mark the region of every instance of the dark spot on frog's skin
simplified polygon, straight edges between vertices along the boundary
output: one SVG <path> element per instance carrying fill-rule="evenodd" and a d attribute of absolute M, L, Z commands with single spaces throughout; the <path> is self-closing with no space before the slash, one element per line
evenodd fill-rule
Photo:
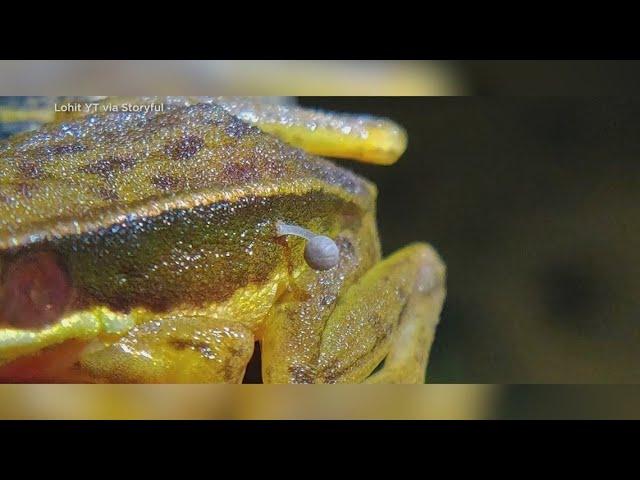
<path fill-rule="evenodd" d="M 75 143 L 73 144 L 69 144 L 57 145 L 50 147 L 50 151 L 51 155 L 61 155 L 77 153 L 84 151 L 86 148 L 85 146 L 79 143 Z"/>
<path fill-rule="evenodd" d="M 98 193 L 101 198 L 108 201 L 114 201 L 119 199 L 117 192 L 112 188 L 110 187 L 101 187 L 98 189 Z"/>
<path fill-rule="evenodd" d="M 177 190 L 182 184 L 181 180 L 175 177 L 165 174 L 153 176 L 150 180 L 153 186 L 161 190 L 166 191 L 170 191 Z"/>
<path fill-rule="evenodd" d="M 86 146 L 80 143 L 71 143 L 73 144 L 48 145 L 34 148 L 30 155 L 39 163 L 47 162 L 52 160 L 57 156 L 82 152 L 86 150 Z"/>
<path fill-rule="evenodd" d="M 188 160 L 197 154 L 204 145 L 203 138 L 193 135 L 168 143 L 165 147 L 165 153 L 172 159 L 178 161 Z"/>
<path fill-rule="evenodd" d="M 22 176 L 31 179 L 37 179 L 42 178 L 44 172 L 41 163 L 33 160 L 26 160 L 18 164 L 18 168 Z"/>
<path fill-rule="evenodd" d="M 236 162 L 234 163 L 229 163 L 224 166 L 221 175 L 221 180 L 234 184 L 237 183 L 242 183 L 255 181 L 259 179 L 261 175 L 257 167 L 244 162 Z"/>
<path fill-rule="evenodd" d="M 104 178 L 110 178 L 113 173 L 122 173 L 134 167 L 136 163 L 136 158 L 129 156 L 120 156 L 116 155 L 103 158 L 92 164 L 86 166 L 81 170 L 84 172 L 98 175 Z"/>

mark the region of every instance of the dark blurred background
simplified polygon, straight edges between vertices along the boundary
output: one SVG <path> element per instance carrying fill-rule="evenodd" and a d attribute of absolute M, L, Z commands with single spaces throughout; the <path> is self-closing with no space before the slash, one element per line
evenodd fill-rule
<path fill-rule="evenodd" d="M 346 163 L 379 186 L 378 219 L 385 255 L 415 240 L 429 241 L 439 250 L 448 267 L 448 296 L 430 360 L 428 381 L 438 383 L 562 383 L 639 382 L 640 330 L 636 293 L 640 288 L 638 270 L 640 151 L 640 100 L 629 97 L 476 97 L 348 98 L 308 97 L 300 99 L 301 104 L 332 110 L 389 116 L 408 129 L 409 149 L 396 165 L 385 167 Z M 488 78 L 477 89 L 491 89 Z"/>

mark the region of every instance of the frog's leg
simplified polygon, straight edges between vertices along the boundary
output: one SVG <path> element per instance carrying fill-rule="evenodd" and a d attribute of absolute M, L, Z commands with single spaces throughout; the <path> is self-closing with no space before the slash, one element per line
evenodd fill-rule
<path fill-rule="evenodd" d="M 241 383 L 248 363 L 252 355 L 254 346 L 254 338 L 252 332 L 236 322 L 213 319 L 202 316 L 187 316 L 173 315 L 165 318 L 158 318 L 141 324 L 131 330 L 128 334 L 105 347 L 101 342 L 84 353 L 81 362 L 83 369 L 87 370 L 94 379 L 115 383 Z"/>
<path fill-rule="evenodd" d="M 342 158 L 383 165 L 395 163 L 405 150 L 407 145 L 407 135 L 403 128 L 389 119 L 364 115 L 329 112 L 299 107 L 295 105 L 285 105 L 267 102 L 260 98 L 244 97 L 218 97 L 215 102 L 233 115 L 244 121 L 248 122 L 294 146 L 301 148 L 309 153 L 329 157 Z"/>
<path fill-rule="evenodd" d="M 294 308 L 283 307 L 274 313 L 274 329 L 269 325 L 263 339 L 263 378 L 265 382 L 284 383 L 352 383 L 369 382 L 398 383 L 423 383 L 428 356 L 444 298 L 444 265 L 432 248 L 424 244 L 414 244 L 402 249 L 384 260 L 376 264 L 353 283 L 337 298 L 333 311 L 327 314 L 318 306 L 332 300 L 332 292 L 324 292 L 323 296 L 314 295 Z M 338 276 L 349 275 L 348 266 L 341 264 L 336 268 Z M 281 327 L 287 323 L 302 331 L 301 335 Z M 372 373 L 384 360 L 384 364 L 376 373 Z M 326 284 L 326 279 L 319 279 L 321 283 Z"/>

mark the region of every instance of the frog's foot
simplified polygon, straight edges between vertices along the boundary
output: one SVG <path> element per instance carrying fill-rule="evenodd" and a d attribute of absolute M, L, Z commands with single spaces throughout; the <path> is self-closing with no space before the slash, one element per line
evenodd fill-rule
<path fill-rule="evenodd" d="M 238 323 L 212 319 L 202 316 L 185 316 L 173 315 L 144 323 L 134 328 L 125 336 L 110 345 L 97 344 L 93 350 L 89 348 L 82 356 L 81 365 L 93 378 L 114 383 L 241 383 L 244 375 L 245 369 L 253 353 L 254 339 L 250 331 Z"/>
<path fill-rule="evenodd" d="M 316 317 L 319 310 L 311 302 L 304 305 L 297 312 L 310 312 L 313 318 L 298 319 L 308 339 L 266 334 L 264 340 L 263 377 L 265 382 L 322 383 L 423 383 L 429 353 L 445 294 L 445 270 L 443 264 L 433 249 L 425 244 L 414 244 L 401 250 L 374 266 L 347 288 L 346 292 L 338 297 L 333 311 L 326 315 L 326 322 Z M 285 316 L 290 321 L 296 321 L 296 312 L 289 311 Z M 325 291 L 324 298 L 331 298 Z"/>
<path fill-rule="evenodd" d="M 391 340 L 389 352 L 379 370 L 368 377 L 365 383 L 424 383 L 428 358 L 445 296 L 445 270 L 444 265 L 436 254 L 431 248 L 423 246 L 423 252 L 415 253 L 413 260 L 419 265 L 414 277 L 413 289 L 407 298 L 398 317 L 396 329 Z"/>

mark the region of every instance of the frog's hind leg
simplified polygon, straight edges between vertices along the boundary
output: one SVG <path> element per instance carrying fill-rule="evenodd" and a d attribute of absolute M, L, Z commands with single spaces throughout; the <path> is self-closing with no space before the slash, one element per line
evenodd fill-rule
<path fill-rule="evenodd" d="M 429 353 L 444 298 L 444 266 L 433 249 L 423 244 L 415 244 L 402 249 L 369 270 L 360 280 L 350 287 L 338 303 L 326 326 L 322 339 L 316 382 L 321 383 L 423 383 Z M 375 373 L 371 374 L 384 360 L 384 365 Z"/>
<path fill-rule="evenodd" d="M 416 262 L 417 270 L 414 277 L 413 289 L 407 298 L 398 317 L 396 328 L 391 339 L 389 351 L 380 369 L 366 379 L 365 383 L 424 383 L 428 358 L 445 296 L 445 270 L 443 264 L 431 248 L 426 248 L 414 254 L 412 262 Z"/>
<path fill-rule="evenodd" d="M 80 365 L 96 379 L 113 383 L 242 383 L 246 367 L 253 353 L 254 339 L 252 332 L 236 322 L 209 318 L 204 316 L 174 315 L 166 317 L 160 317 L 140 324 L 123 337 L 108 345 L 98 344 L 84 354 Z"/>
<path fill-rule="evenodd" d="M 369 269 L 353 283 L 339 296 L 331 313 L 322 321 L 314 315 L 318 312 L 308 304 L 302 309 L 312 314 L 303 324 L 306 330 L 301 338 L 290 337 L 284 342 L 276 337 L 265 336 L 265 381 L 309 383 L 356 383 L 367 382 L 390 383 L 423 383 L 429 352 L 445 295 L 445 270 L 443 264 L 433 249 L 425 244 L 414 244 L 402 249 Z"/>

